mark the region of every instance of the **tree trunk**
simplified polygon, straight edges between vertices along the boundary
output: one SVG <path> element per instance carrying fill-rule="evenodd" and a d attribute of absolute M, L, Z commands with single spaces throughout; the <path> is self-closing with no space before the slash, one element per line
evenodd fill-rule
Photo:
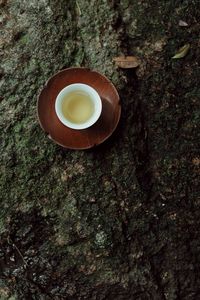
<path fill-rule="evenodd" d="M 142 0 L 68 0 L 0 0 L 1 23 L 0 52 L 1 147 L 0 182 L 0 299 L 55 299 L 81 299 L 148 300 L 196 300 L 199 296 L 199 251 L 200 247 L 199 228 L 199 184 L 198 180 L 200 160 L 199 151 L 199 123 L 200 119 L 199 110 L 199 33 L 200 27 L 198 23 L 200 7 L 198 0 L 168 1 Z M 36 101 L 38 93 L 50 76 L 60 70 L 72 66 L 83 66 L 99 71 L 110 79 L 119 91 L 122 107 L 122 116 L 118 128 L 110 139 L 94 149 L 83 151 L 66 150 L 52 143 L 45 135 L 39 126 L 36 115 Z M 118 69 L 113 62 L 113 58 L 122 55 L 134 55 L 140 59 L 139 67 L 131 69 Z M 189 42 L 190 48 L 188 55 L 179 59 L 171 59 L 179 48 Z"/>

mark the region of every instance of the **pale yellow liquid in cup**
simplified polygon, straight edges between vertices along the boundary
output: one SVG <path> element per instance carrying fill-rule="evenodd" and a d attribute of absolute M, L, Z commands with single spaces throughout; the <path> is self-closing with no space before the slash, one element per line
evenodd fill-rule
<path fill-rule="evenodd" d="M 62 112 L 65 118 L 71 122 L 74 123 L 79 124 L 87 122 L 90 119 L 94 112 L 94 106 L 93 101 L 92 101 L 90 96 L 86 93 L 81 91 L 73 91 L 64 97 L 62 105 Z"/>

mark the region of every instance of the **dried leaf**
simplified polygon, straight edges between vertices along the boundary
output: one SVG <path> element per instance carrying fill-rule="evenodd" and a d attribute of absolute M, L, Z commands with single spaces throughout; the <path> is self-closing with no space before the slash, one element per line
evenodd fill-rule
<path fill-rule="evenodd" d="M 181 27 L 188 27 L 189 26 L 188 23 L 182 20 L 179 20 L 178 26 L 179 25 Z"/>
<path fill-rule="evenodd" d="M 134 56 L 121 56 L 119 57 L 115 57 L 113 60 L 118 67 L 126 69 L 131 68 L 135 68 L 139 66 L 140 62 L 138 58 Z"/>
<path fill-rule="evenodd" d="M 182 58 L 186 56 L 190 48 L 190 44 L 186 44 L 178 50 L 176 54 L 171 58 L 176 59 Z"/>

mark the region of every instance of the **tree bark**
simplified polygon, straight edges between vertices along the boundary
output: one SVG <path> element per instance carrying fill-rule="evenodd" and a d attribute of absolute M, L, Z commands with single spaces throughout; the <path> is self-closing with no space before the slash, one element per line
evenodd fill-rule
<path fill-rule="evenodd" d="M 191 300 L 199 298 L 199 251 L 200 247 L 199 228 L 199 167 L 200 163 L 199 148 L 199 94 L 199 16 L 200 6 L 198 0 L 191 1 L 82 0 L 70 1 L 58 0 L 0 1 L 1 24 L 0 53 L 1 146 L 0 183 L 0 299 L 76 299 Z M 54 144 L 45 135 L 39 126 L 36 115 L 36 101 L 38 93 L 49 77 L 59 70 L 73 66 L 82 66 L 100 71 L 114 83 L 119 92 L 122 106 L 122 117 L 117 130 L 109 140 L 96 148 L 86 151 L 68 151 Z M 132 69 L 120 69 L 115 66 L 113 59 L 121 55 L 138 56 L 141 65 Z M 179 59 L 171 59 L 179 48 L 189 42 L 190 48 L 188 55 Z M 181 20 L 189 25 L 184 27 L 179 26 Z"/>

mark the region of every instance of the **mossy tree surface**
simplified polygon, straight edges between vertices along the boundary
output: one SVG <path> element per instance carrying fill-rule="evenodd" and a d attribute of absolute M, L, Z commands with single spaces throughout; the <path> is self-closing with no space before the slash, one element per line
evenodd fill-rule
<path fill-rule="evenodd" d="M 153 0 L 138 1 L 134 0 L 78 0 L 74 1 L 54 0 L 0 0 L 0 7 L 0 81 L 1 140 L 0 161 L 0 299 L 139 299 L 193 300 L 199 298 L 200 239 L 198 235 L 200 198 L 198 192 L 200 123 L 199 100 L 200 93 L 199 82 L 199 18 L 200 5 L 198 0 L 157 1 Z M 36 96 L 48 78 L 59 70 L 72 66 L 83 66 L 100 71 L 111 79 L 119 91 L 122 107 L 122 116 L 118 129 L 109 140 L 97 148 L 87 151 L 68 151 L 52 143 L 40 129 L 36 116 Z M 138 55 L 142 62 L 137 70 L 120 70 L 113 65 L 113 57 L 123 55 Z M 192 46 L 186 57 L 175 60 L 171 59 L 179 47 L 188 43 Z M 188 27 L 179 26 L 179 20 L 187 21 Z"/>

